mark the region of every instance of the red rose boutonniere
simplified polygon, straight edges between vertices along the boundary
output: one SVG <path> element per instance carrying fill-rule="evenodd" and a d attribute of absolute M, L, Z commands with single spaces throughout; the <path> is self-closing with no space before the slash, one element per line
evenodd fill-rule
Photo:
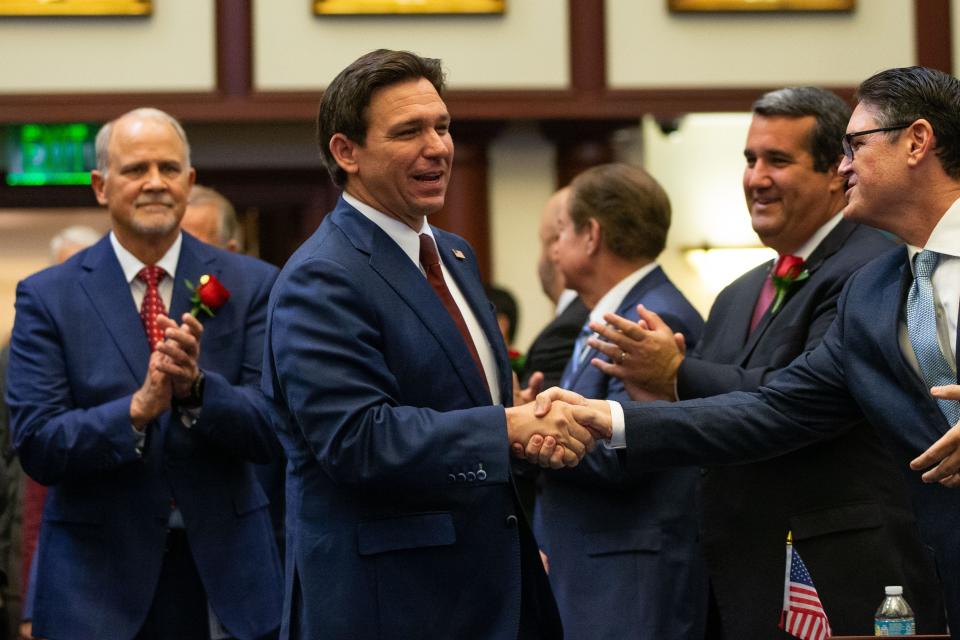
<path fill-rule="evenodd" d="M 795 283 L 803 281 L 809 277 L 809 272 L 805 267 L 804 260 L 798 256 L 790 255 L 779 256 L 771 275 L 771 279 L 775 287 L 775 297 L 771 309 L 771 314 L 777 313 L 784 301 L 788 292 Z"/>
<path fill-rule="evenodd" d="M 525 365 L 526 355 L 512 349 L 508 349 L 508 356 L 510 361 L 511 369 L 519 375 L 523 372 Z"/>
<path fill-rule="evenodd" d="M 191 313 L 195 318 L 202 311 L 212 318 L 216 312 L 225 305 L 231 294 L 214 275 L 205 274 L 200 277 L 196 288 L 190 280 L 185 280 L 185 284 L 193 293 L 191 300 L 193 304 Z"/>

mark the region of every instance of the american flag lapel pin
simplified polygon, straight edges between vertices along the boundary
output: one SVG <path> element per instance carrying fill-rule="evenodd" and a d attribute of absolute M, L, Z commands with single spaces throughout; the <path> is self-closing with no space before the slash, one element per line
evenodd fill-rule
<path fill-rule="evenodd" d="M 453 249 L 452 252 L 456 259 L 457 259 L 462 261 L 466 259 L 465 255 L 462 250 L 457 249 Z"/>

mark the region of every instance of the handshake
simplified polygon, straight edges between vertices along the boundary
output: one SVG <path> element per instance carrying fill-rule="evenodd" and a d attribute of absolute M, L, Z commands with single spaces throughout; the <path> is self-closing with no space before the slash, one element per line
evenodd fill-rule
<path fill-rule="evenodd" d="M 612 432 L 609 404 L 604 400 L 591 400 L 573 392 L 554 387 L 537 395 L 534 401 L 506 409 L 508 436 L 513 456 L 544 467 L 557 468 L 576 466 L 585 454 L 593 450 L 598 439 L 609 439 Z"/>

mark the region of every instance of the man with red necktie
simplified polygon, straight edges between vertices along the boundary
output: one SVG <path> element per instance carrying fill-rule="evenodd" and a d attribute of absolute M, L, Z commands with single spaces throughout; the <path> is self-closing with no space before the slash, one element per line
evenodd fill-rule
<path fill-rule="evenodd" d="M 17 452 L 26 473 L 49 488 L 31 582 L 33 634 L 52 639 L 180 640 L 255 639 L 275 633 L 280 615 L 280 568 L 264 494 L 254 477 L 253 464 L 267 462 L 275 445 L 271 413 L 256 387 L 261 360 L 266 301 L 277 270 L 263 262 L 205 245 L 179 229 L 194 176 L 186 137 L 178 121 L 156 109 L 136 109 L 103 126 L 96 139 L 97 169 L 90 173 L 94 194 L 111 216 L 111 233 L 64 263 L 27 278 L 18 285 L 7 394 Z M 189 288 L 215 278 L 229 291 L 229 301 L 201 322 Z"/>
<path fill-rule="evenodd" d="M 721 292 L 711 310 L 701 343 L 685 358 L 670 330 L 654 313 L 640 312 L 650 329 L 613 320 L 624 334 L 600 330 L 613 343 L 598 344 L 607 354 L 628 354 L 622 364 L 597 364 L 611 375 L 622 376 L 637 398 L 688 399 L 759 388 L 802 353 L 818 345 L 836 315 L 837 298 L 848 277 L 867 262 L 894 245 L 875 231 L 842 218 L 847 180 L 836 172 L 843 155 L 841 142 L 851 109 L 834 94 L 814 87 L 793 87 L 767 93 L 755 103 L 744 151 L 743 187 L 753 227 L 763 243 L 781 254 L 777 260 L 750 270 Z M 930 632 L 943 629 L 943 609 L 929 555 L 919 540 L 906 486 L 871 424 L 861 419 L 853 429 L 838 437 L 773 459 L 744 465 L 713 467 L 703 471 L 701 539 L 708 565 L 711 588 L 710 638 L 789 638 L 776 628 L 781 609 L 784 568 L 783 542 L 789 530 L 815 582 L 834 634 L 872 634 L 872 616 L 884 585 L 905 584 L 920 625 Z"/>

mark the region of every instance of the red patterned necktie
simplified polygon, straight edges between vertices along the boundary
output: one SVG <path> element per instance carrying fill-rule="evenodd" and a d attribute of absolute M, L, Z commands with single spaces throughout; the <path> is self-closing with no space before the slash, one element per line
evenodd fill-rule
<path fill-rule="evenodd" d="M 772 276 L 780 262 L 784 256 L 780 256 L 771 268 L 763 284 L 752 315 L 750 327 L 750 333 L 754 331 L 771 305 L 774 299 L 776 291 L 772 280 Z"/>
<path fill-rule="evenodd" d="M 420 234 L 420 261 L 424 268 L 429 282 L 452 318 L 460 332 L 473 359 L 483 379 L 486 380 L 484 369 L 477 350 L 461 312 L 450 292 L 443 277 L 439 256 L 432 237 L 427 234 Z"/>
<path fill-rule="evenodd" d="M 146 284 L 146 290 L 141 304 L 140 313 L 150 348 L 152 353 L 158 341 L 163 341 L 163 332 L 157 323 L 157 315 L 166 315 L 165 306 L 159 294 L 158 284 L 167 274 L 162 268 L 155 265 L 150 265 L 141 269 L 137 277 Z"/>

